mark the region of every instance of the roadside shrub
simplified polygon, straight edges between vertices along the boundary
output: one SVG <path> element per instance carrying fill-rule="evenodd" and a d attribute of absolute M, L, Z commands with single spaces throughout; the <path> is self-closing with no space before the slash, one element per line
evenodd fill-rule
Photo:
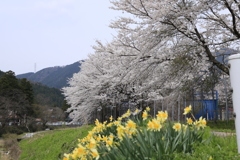
<path fill-rule="evenodd" d="M 18 134 L 19 135 L 27 131 L 27 128 L 22 126 L 5 126 L 5 127 L 1 129 L 0 134 L 1 137 L 3 134 L 8 134 L 9 133 L 14 134 Z"/>
<path fill-rule="evenodd" d="M 28 127 L 31 133 L 32 132 L 43 131 L 44 130 L 48 127 L 46 126 L 44 126 L 40 124 L 33 123 L 28 126 Z"/>

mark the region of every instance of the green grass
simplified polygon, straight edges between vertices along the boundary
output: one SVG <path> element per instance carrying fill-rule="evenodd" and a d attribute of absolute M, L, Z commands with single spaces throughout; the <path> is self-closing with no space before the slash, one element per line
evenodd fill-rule
<path fill-rule="evenodd" d="M 20 160 L 55 160 L 62 159 L 64 153 L 69 153 L 77 146 L 78 140 L 86 136 L 90 130 L 94 127 L 92 126 L 82 126 L 84 127 L 73 129 L 51 130 L 52 131 L 43 132 L 36 135 L 31 138 L 20 141 L 19 145 L 22 151 L 20 158 Z M 204 159 L 209 160 L 210 156 L 215 160 L 226 160 L 224 159 L 233 160 L 240 160 L 239 154 L 237 152 L 237 147 L 236 136 L 232 136 L 222 137 L 212 135 L 210 139 L 204 143 L 200 144 L 196 144 L 192 153 L 185 154 L 179 153 L 174 153 L 174 159 L 179 160 L 183 159 L 190 160 L 200 160 Z M 235 128 L 234 121 L 217 121 L 217 124 L 213 121 L 208 121 L 206 125 L 210 126 L 206 128 L 206 133 L 204 137 L 206 138 L 210 136 L 210 131 L 214 131 L 235 132 Z"/>
<path fill-rule="evenodd" d="M 20 141 L 19 145 L 22 152 L 19 160 L 55 160 L 62 159 L 64 153 L 68 153 L 69 152 L 74 148 L 75 148 L 78 141 L 78 139 L 80 139 L 84 137 L 89 133 L 87 132 L 93 128 L 93 126 L 84 126 L 80 128 L 76 128 L 57 130 L 48 131 L 40 133 L 39 133 L 30 138 Z"/>
<path fill-rule="evenodd" d="M 191 160 L 211 160 L 212 157 L 212 160 L 240 160 L 240 155 L 239 153 L 238 155 L 236 135 L 232 136 L 233 135 L 227 136 L 219 136 L 213 135 L 212 136 L 211 131 L 221 131 L 219 130 L 235 131 L 230 129 L 226 129 L 226 125 L 220 125 L 217 127 L 213 127 L 210 123 L 211 128 L 208 126 L 205 131 L 206 131 L 204 135 L 205 142 L 200 144 L 195 144 L 193 147 L 193 151 L 194 152 L 185 154 L 179 153 L 174 153 L 174 160 L 184 160 L 182 159 Z M 229 127 L 229 128 L 233 127 L 234 123 L 231 123 Z M 224 122 L 219 122 L 222 123 L 226 123 Z"/>
<path fill-rule="evenodd" d="M 230 136 L 224 137 L 212 136 L 208 143 L 207 142 L 203 144 L 197 144 L 193 147 L 194 149 L 195 150 L 191 153 L 187 154 L 175 154 L 174 156 L 174 160 L 180 160 L 184 159 L 189 160 L 207 160 L 212 158 L 212 160 L 240 160 L 240 155 L 238 154 L 237 147 L 236 136 Z"/>
<path fill-rule="evenodd" d="M 219 121 L 214 122 L 216 121 L 207 121 L 207 127 L 208 125 L 211 129 L 226 131 L 235 131 L 235 124 L 234 120 L 225 121 L 217 120 Z"/>

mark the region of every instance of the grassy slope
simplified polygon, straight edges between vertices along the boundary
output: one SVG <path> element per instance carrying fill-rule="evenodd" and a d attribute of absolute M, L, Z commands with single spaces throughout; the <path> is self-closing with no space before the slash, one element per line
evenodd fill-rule
<path fill-rule="evenodd" d="M 92 129 L 92 126 L 84 126 L 80 128 L 79 128 L 59 130 L 56 130 L 39 133 L 28 139 L 22 140 L 19 145 L 22 151 L 20 158 L 20 160 L 53 160 L 62 159 L 63 153 L 68 153 L 71 149 L 75 147 L 78 139 L 85 137 L 88 133 L 88 131 Z"/>

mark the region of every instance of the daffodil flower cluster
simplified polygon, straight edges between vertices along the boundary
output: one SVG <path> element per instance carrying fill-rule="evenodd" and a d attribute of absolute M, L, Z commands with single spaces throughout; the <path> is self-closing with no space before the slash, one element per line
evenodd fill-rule
<path fill-rule="evenodd" d="M 116 120 L 114 122 L 112 115 L 109 119 L 111 123 L 107 123 L 107 121 L 106 121 L 102 123 L 97 120 L 95 122 L 95 127 L 90 131 L 86 137 L 80 140 L 79 141 L 78 147 L 75 148 L 72 153 L 68 154 L 64 154 L 64 160 L 73 160 L 78 159 L 82 160 L 93 159 L 99 159 L 99 154 L 97 150 L 97 146 L 104 144 L 109 150 L 114 146 L 117 141 L 114 141 L 114 138 L 119 140 L 120 141 L 122 140 L 123 136 L 127 135 L 129 138 L 133 134 L 135 134 L 137 130 L 137 126 L 135 122 L 130 119 L 128 119 L 124 124 L 122 121 L 123 118 L 128 118 L 132 115 L 137 114 L 140 112 L 137 108 L 132 114 L 130 110 L 129 110 L 124 114 Z M 113 126 L 117 127 L 116 128 L 116 135 L 112 134 L 108 135 L 110 136 L 105 136 L 101 134 L 103 132 L 109 128 Z"/>
<path fill-rule="evenodd" d="M 167 119 L 168 118 L 168 114 L 165 110 L 165 112 L 161 111 L 158 111 L 157 118 L 155 118 L 148 122 L 147 127 L 148 130 L 155 131 L 160 131 L 161 127 L 162 129 L 163 124 Z M 145 116 L 143 112 L 143 119 L 145 119 Z"/>
<path fill-rule="evenodd" d="M 186 118 L 187 122 L 187 124 L 196 128 L 198 129 L 196 130 L 202 129 L 200 128 L 205 128 L 207 123 L 205 118 L 200 117 L 199 120 L 196 120 L 194 116 L 191 112 L 192 112 L 192 107 L 191 105 L 187 107 L 184 110 L 184 111 L 183 115 L 192 114 L 190 115 L 194 118 L 195 122 L 194 122 L 192 118 Z M 174 130 L 176 131 L 180 131 L 182 127 L 186 128 L 186 125 L 184 125 L 179 123 L 175 123 L 173 127 Z"/>
<path fill-rule="evenodd" d="M 141 111 L 137 109 L 132 113 L 129 109 L 126 113 L 114 120 L 112 116 L 109 118 L 110 122 L 108 124 L 107 121 L 102 123 L 97 120 L 95 122 L 95 127 L 90 131 L 86 137 L 80 140 L 78 146 L 70 153 L 64 155 L 64 160 L 73 160 L 78 159 L 82 160 L 89 159 L 99 159 L 102 153 L 99 153 L 98 147 L 103 146 L 109 151 L 118 144 L 122 141 L 125 136 L 131 138 L 141 130 L 142 128 L 137 125 L 130 117 L 131 115 L 135 115 L 140 113 Z M 147 125 L 144 127 L 150 132 L 159 132 L 165 127 L 165 123 L 168 118 L 168 114 L 167 111 L 159 111 L 155 118 L 151 118 L 149 115 L 150 108 L 148 106 L 142 113 L 142 120 L 145 121 Z M 198 129 L 206 127 L 206 120 L 201 117 L 199 120 L 194 122 L 191 118 L 187 118 L 187 125 L 179 123 L 175 123 L 172 127 L 176 132 L 185 131 L 189 126 L 193 128 L 197 128 Z M 184 115 L 191 113 L 191 106 L 184 108 Z M 164 140 L 164 137 L 161 138 Z"/>

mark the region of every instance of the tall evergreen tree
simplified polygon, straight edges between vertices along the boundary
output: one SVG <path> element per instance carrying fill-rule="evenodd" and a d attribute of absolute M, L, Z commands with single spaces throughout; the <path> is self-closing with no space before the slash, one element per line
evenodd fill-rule
<path fill-rule="evenodd" d="M 20 80 L 20 85 L 23 92 L 26 96 L 26 99 L 30 102 L 28 103 L 32 104 L 34 99 L 33 93 L 33 89 L 32 86 L 29 81 L 25 78 L 24 78 Z"/>
<path fill-rule="evenodd" d="M 17 124 L 25 123 L 24 120 L 27 116 L 31 116 L 33 113 L 33 111 L 30 104 L 33 102 L 33 92 L 31 88 L 31 84 L 25 80 L 20 80 L 20 81 L 15 77 L 15 73 L 11 71 L 7 71 L 0 79 L 0 102 L 1 100 L 0 107 L 0 111 L 1 121 L 3 125 L 3 126 L 10 122 L 19 123 Z"/>

